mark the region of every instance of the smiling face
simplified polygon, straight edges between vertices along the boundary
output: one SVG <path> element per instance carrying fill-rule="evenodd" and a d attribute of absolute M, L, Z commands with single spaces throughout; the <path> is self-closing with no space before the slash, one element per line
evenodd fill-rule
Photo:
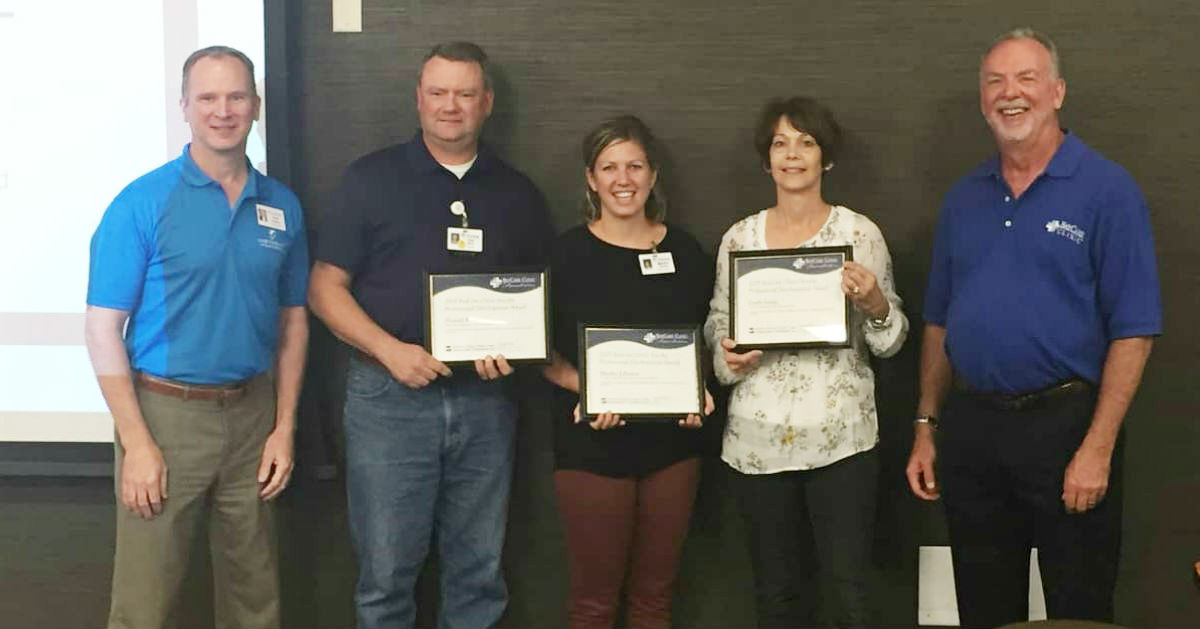
<path fill-rule="evenodd" d="M 259 97 L 254 93 L 253 79 L 242 62 L 231 56 L 200 57 L 190 69 L 187 79 L 187 90 L 180 104 L 192 133 L 192 150 L 218 155 L 229 154 L 244 155 L 247 136 L 259 112 Z"/>
<path fill-rule="evenodd" d="M 450 150 L 459 151 L 473 148 L 478 139 L 484 122 L 491 112 L 494 98 L 493 92 L 486 88 L 481 64 L 469 61 L 456 61 L 434 56 L 427 61 L 422 70 L 417 88 L 417 105 L 423 135 L 427 143 L 433 143 Z"/>
<path fill-rule="evenodd" d="M 1019 38 L 1004 41 L 994 47 L 983 60 L 980 72 L 980 106 L 984 117 L 1001 147 L 1046 141 L 1057 136 L 1059 127 L 1057 113 L 1065 99 L 1065 81 L 1055 73 L 1049 51 L 1037 41 L 1029 38 Z"/>
<path fill-rule="evenodd" d="M 651 165 L 643 147 L 635 141 L 620 140 L 610 144 L 600 152 L 591 168 L 584 170 L 589 188 L 598 195 L 602 217 L 619 218 L 644 217 L 646 202 L 656 182 L 657 174 Z"/>
<path fill-rule="evenodd" d="M 778 189 L 792 193 L 814 190 L 819 194 L 822 175 L 822 151 L 816 139 L 806 132 L 795 129 L 785 115 L 777 122 L 774 135 L 768 148 L 769 169 Z"/>

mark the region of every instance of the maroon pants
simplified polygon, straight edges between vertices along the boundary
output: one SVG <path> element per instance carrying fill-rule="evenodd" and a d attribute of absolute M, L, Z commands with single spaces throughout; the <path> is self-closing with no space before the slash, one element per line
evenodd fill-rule
<path fill-rule="evenodd" d="M 554 477 L 559 510 L 565 527 L 570 579 L 568 606 L 568 626 L 573 627 L 610 627 L 614 625 L 621 590 L 624 584 L 628 603 L 628 628 L 670 627 L 674 584 L 691 513 L 699 474 L 699 460 L 692 457 L 641 478 L 614 478 L 576 470 L 557 470 Z"/>

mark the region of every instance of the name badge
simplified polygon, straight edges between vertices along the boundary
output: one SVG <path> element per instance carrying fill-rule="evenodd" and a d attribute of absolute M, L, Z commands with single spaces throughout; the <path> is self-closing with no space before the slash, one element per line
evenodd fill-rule
<path fill-rule="evenodd" d="M 483 229 L 474 228 L 447 227 L 447 239 L 446 246 L 449 251 L 480 253 L 483 251 Z"/>
<path fill-rule="evenodd" d="M 286 231 L 285 215 L 282 210 L 262 204 L 256 204 L 257 221 L 259 225 L 269 228 L 281 231 Z"/>
<path fill-rule="evenodd" d="M 643 275 L 671 274 L 675 273 L 675 268 L 672 254 L 669 252 L 640 254 L 638 257 L 640 270 Z"/>

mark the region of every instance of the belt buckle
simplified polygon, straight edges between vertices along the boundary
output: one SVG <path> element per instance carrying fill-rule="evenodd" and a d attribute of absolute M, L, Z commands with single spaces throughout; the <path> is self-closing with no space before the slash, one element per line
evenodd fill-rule
<path fill-rule="evenodd" d="M 1055 398 L 1076 393 L 1083 390 L 1081 380 L 1069 380 L 1044 389 L 1014 396 L 1014 410 L 1025 410 Z"/>
<path fill-rule="evenodd" d="M 1049 393 L 1054 394 L 1073 394 L 1081 392 L 1085 389 L 1081 380 L 1070 380 L 1058 386 Z"/>
<path fill-rule="evenodd" d="M 215 399 L 222 404 L 225 404 L 240 399 L 246 391 L 248 386 L 248 382 L 242 382 L 237 385 L 227 388 L 222 388 L 215 391 Z"/>

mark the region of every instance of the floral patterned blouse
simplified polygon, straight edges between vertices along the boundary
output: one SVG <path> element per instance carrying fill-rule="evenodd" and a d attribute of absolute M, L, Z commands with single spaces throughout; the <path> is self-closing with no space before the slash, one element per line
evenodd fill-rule
<path fill-rule="evenodd" d="M 736 384 L 729 401 L 728 420 L 723 439 L 722 460 L 742 473 L 759 474 L 819 468 L 874 447 L 878 441 L 874 380 L 867 353 L 868 349 L 877 356 L 888 357 L 899 351 L 910 327 L 894 287 L 892 264 L 887 245 L 878 227 L 868 218 L 842 206 L 833 206 L 820 231 L 798 247 L 853 245 L 853 259 L 871 270 L 891 308 L 888 325 L 882 330 L 872 329 L 863 313 L 852 307 L 851 348 L 789 351 L 767 351 L 754 369 L 736 375 L 725 364 L 719 340 L 729 335 L 728 251 L 768 249 L 764 232 L 768 210 L 762 210 L 735 223 L 722 237 L 717 258 L 715 285 L 704 332 L 714 352 L 715 375 L 723 384 Z"/>

